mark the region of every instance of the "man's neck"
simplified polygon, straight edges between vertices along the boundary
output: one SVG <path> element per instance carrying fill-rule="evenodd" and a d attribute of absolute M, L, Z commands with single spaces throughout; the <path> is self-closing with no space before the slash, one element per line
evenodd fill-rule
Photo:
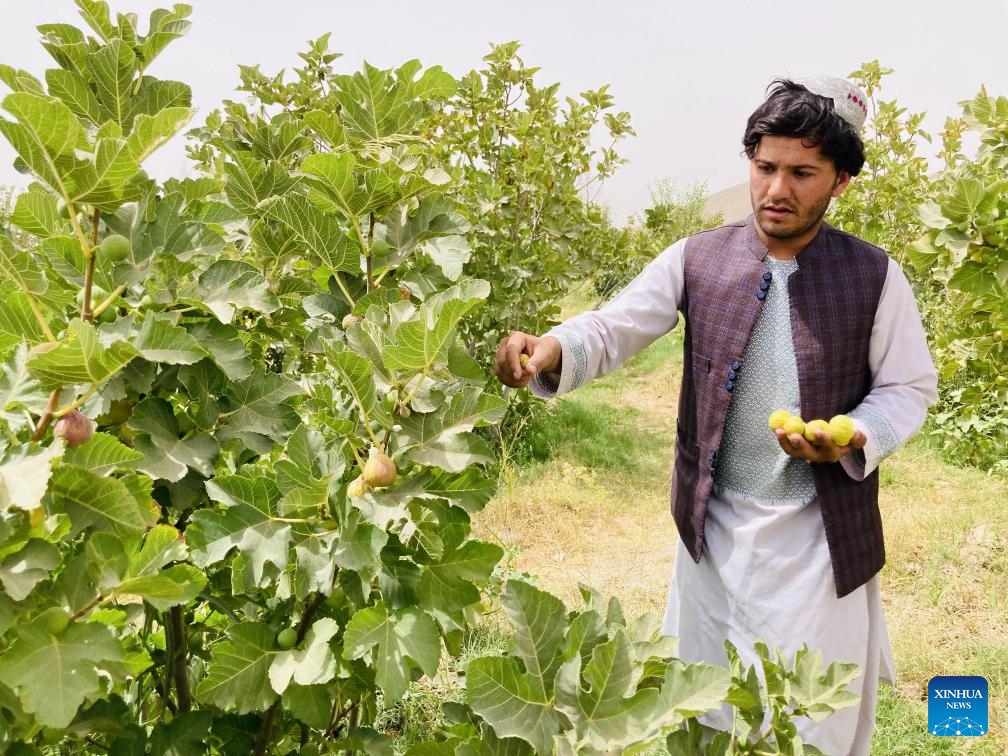
<path fill-rule="evenodd" d="M 792 260 L 811 243 L 818 233 L 822 225 L 821 219 L 814 227 L 797 237 L 785 239 L 781 239 L 767 236 L 757 225 L 757 232 L 761 240 L 767 247 L 770 257 L 779 260 Z"/>

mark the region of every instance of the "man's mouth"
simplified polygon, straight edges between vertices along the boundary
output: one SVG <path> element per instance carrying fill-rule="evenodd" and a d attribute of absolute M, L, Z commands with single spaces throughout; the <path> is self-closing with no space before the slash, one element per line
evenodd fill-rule
<path fill-rule="evenodd" d="M 763 211 L 770 216 L 779 218 L 784 217 L 793 213 L 791 209 L 783 206 L 769 205 L 763 206 Z"/>

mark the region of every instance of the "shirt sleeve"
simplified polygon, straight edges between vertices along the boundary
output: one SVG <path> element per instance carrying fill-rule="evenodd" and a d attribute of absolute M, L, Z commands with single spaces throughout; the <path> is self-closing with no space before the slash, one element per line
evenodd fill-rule
<path fill-rule="evenodd" d="M 561 372 L 554 374 L 539 373 L 528 385 L 532 393 L 545 399 L 567 393 L 595 378 L 610 372 L 634 355 L 674 328 L 678 322 L 684 286 L 684 251 L 686 240 L 682 239 L 666 249 L 653 260 L 615 297 L 599 309 L 580 314 L 551 329 L 544 336 L 556 337 L 562 348 Z"/>
<path fill-rule="evenodd" d="M 872 378 L 871 389 L 859 405 L 848 413 L 857 429 L 866 434 L 867 442 L 861 454 L 848 454 L 840 461 L 846 471 L 854 480 L 861 480 L 874 471 L 882 461 L 915 434 L 923 425 L 928 408 L 937 401 L 937 377 L 912 289 L 898 264 L 891 258 L 875 317 L 869 351 L 869 366 Z"/>

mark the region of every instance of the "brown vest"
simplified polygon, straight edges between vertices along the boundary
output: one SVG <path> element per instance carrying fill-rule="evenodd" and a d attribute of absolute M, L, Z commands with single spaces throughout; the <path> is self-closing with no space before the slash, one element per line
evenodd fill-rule
<path fill-rule="evenodd" d="M 768 253 L 750 220 L 697 234 L 686 241 L 683 310 L 686 320 L 684 358 L 672 493 L 672 510 L 679 534 L 695 561 L 699 561 L 703 547 L 704 520 L 732 389 L 729 370 L 744 371 L 743 357 L 763 302 L 758 295 L 766 268 L 764 260 Z M 868 359 L 870 336 L 889 261 L 883 251 L 824 223 L 816 237 L 797 257 L 799 268 L 788 280 L 792 329 L 799 379 L 802 418 L 828 418 L 855 408 L 871 389 Z M 832 564 L 838 598 L 867 582 L 885 562 L 876 470 L 861 483 L 851 479 L 838 463 L 812 465 Z"/>

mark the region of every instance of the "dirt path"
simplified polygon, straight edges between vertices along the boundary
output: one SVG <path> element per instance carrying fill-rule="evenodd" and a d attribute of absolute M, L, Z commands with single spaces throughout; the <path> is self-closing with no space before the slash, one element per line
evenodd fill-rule
<path fill-rule="evenodd" d="M 619 408 L 631 428 L 635 422 L 647 430 L 647 448 L 633 448 L 629 453 L 641 459 L 639 474 L 629 475 L 591 468 L 566 458 L 556 459 L 532 471 L 525 470 L 509 481 L 506 476 L 500 493 L 477 521 L 476 529 L 511 550 L 511 570 L 537 576 L 540 587 L 578 605 L 578 583 L 585 583 L 608 595 L 617 596 L 629 616 L 649 611 L 663 613 L 676 542 L 668 501 L 679 377 L 678 360 L 668 360 L 654 368 L 634 362 L 615 375 L 594 383 L 584 398 L 575 393 L 570 400 Z"/>

